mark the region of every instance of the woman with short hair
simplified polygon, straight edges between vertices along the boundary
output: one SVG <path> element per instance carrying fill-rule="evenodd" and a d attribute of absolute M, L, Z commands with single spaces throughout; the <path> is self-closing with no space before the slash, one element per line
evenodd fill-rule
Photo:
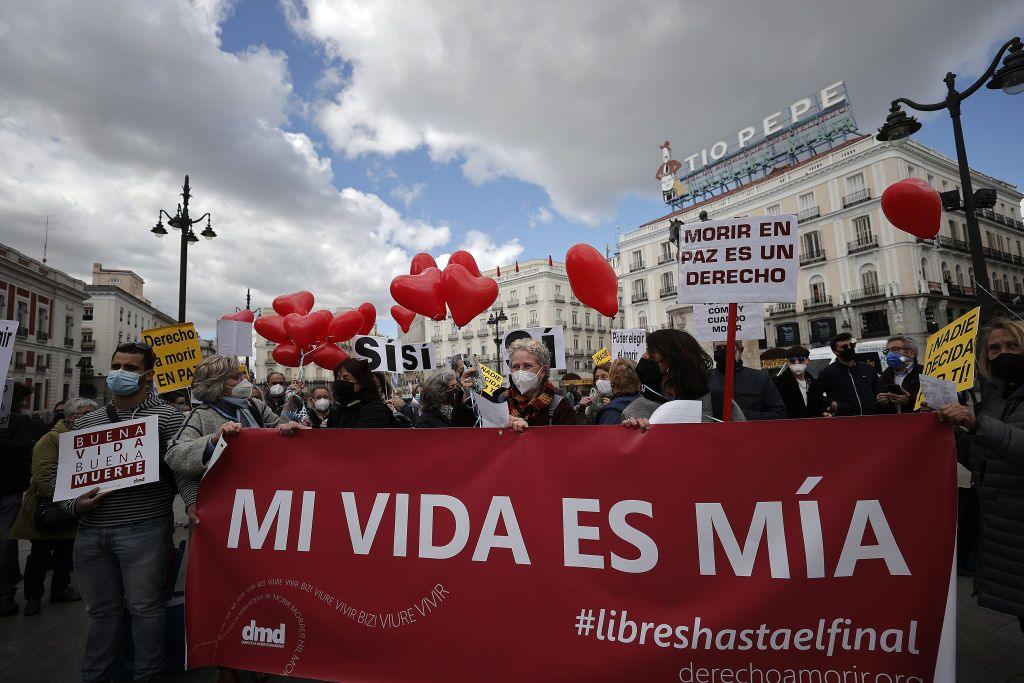
<path fill-rule="evenodd" d="M 328 428 L 389 428 L 398 426 L 390 408 L 381 400 L 380 391 L 367 362 L 356 358 L 349 357 L 339 363 L 334 370 L 333 396 L 335 404 L 334 410 L 328 419 Z"/>
<path fill-rule="evenodd" d="M 244 428 L 265 428 L 276 427 L 281 435 L 288 436 L 305 427 L 294 421 L 284 422 L 266 403 L 251 398 L 252 386 L 246 370 L 235 356 L 213 355 L 202 360 L 193 372 L 192 396 L 201 401 L 188 415 L 176 435 L 172 438 L 164 460 L 173 471 L 193 477 L 201 477 L 205 470 L 220 438 L 230 439 Z"/>
<path fill-rule="evenodd" d="M 619 358 L 612 362 L 609 369 L 609 380 L 611 387 L 611 400 L 599 409 L 596 416 L 595 424 L 602 425 L 617 425 L 622 423 L 622 411 L 640 396 L 641 383 L 632 363 L 625 359 Z"/>
<path fill-rule="evenodd" d="M 558 395 L 554 386 L 549 380 L 551 362 L 550 353 L 546 345 L 532 338 L 514 340 L 508 348 L 510 371 L 510 386 L 506 394 L 510 416 L 508 427 L 520 433 L 532 426 L 561 425 L 577 425 L 575 413 L 571 404 Z"/>
<path fill-rule="evenodd" d="M 475 423 L 475 415 L 461 398 L 462 394 L 459 390 L 459 377 L 454 370 L 444 369 L 429 376 L 423 384 L 420 394 L 420 413 L 415 426 L 421 428 L 473 427 Z"/>

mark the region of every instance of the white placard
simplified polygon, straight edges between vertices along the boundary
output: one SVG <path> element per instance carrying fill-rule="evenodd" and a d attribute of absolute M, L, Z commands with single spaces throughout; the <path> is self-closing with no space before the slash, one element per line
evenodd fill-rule
<path fill-rule="evenodd" d="M 624 358 L 636 363 L 646 351 L 646 330 L 640 328 L 611 330 L 611 355 L 613 359 Z"/>
<path fill-rule="evenodd" d="M 954 381 L 936 378 L 931 376 L 919 374 L 920 384 L 920 389 L 923 395 L 924 402 L 932 409 L 937 410 L 948 403 L 958 404 L 957 389 L 957 385 Z"/>
<path fill-rule="evenodd" d="M 474 391 L 473 394 L 473 400 L 481 420 L 481 426 L 487 428 L 504 428 L 508 426 L 510 416 L 509 407 L 507 401 L 494 402 Z"/>
<path fill-rule="evenodd" d="M 0 402 L 0 429 L 6 429 L 10 422 L 11 410 L 14 390 L 15 380 L 11 379 L 7 379 L 3 385 L 3 389 L 2 402 Z"/>
<path fill-rule="evenodd" d="M 798 256 L 797 251 L 797 219 L 795 215 L 770 215 L 686 224 L 680 228 L 679 274 L 677 302 L 681 304 L 726 303 L 795 302 L 797 295 Z"/>
<path fill-rule="evenodd" d="M 703 403 L 698 400 L 671 400 L 657 407 L 649 419 L 650 424 L 665 424 L 698 423 L 702 422 L 702 415 Z"/>
<path fill-rule="evenodd" d="M 351 340 L 352 356 L 368 361 L 372 372 L 381 371 L 397 373 L 434 370 L 437 366 L 435 358 L 434 345 L 430 343 L 403 343 L 383 337 L 367 336 L 356 336 Z"/>
<path fill-rule="evenodd" d="M 729 304 L 694 304 L 693 309 L 694 335 L 696 340 L 708 342 L 726 341 Z M 759 303 L 753 304 L 737 304 L 736 340 L 759 340 L 765 337 L 764 316 L 764 305 Z"/>
<path fill-rule="evenodd" d="M 7 377 L 10 366 L 15 344 L 17 331 L 19 327 L 18 321 L 12 320 L 0 320 L 0 386 L 4 383 Z"/>
<path fill-rule="evenodd" d="M 538 327 L 510 330 L 504 334 L 502 345 L 502 354 L 503 366 L 506 373 L 510 370 L 508 355 L 508 349 L 512 342 L 521 338 L 532 338 L 542 342 L 547 346 L 552 358 L 551 370 L 567 370 L 564 335 L 564 327 L 558 326 L 556 327 Z"/>
<path fill-rule="evenodd" d="M 59 438 L 59 458 L 53 501 L 72 499 L 97 487 L 103 492 L 159 481 L 160 441 L 158 416 L 152 415 L 144 418 L 113 423 L 62 433 Z"/>
<path fill-rule="evenodd" d="M 217 320 L 216 328 L 217 338 L 217 354 L 222 355 L 233 355 L 241 357 L 247 357 L 251 355 L 253 347 L 253 323 L 243 321 L 227 320 Z"/>

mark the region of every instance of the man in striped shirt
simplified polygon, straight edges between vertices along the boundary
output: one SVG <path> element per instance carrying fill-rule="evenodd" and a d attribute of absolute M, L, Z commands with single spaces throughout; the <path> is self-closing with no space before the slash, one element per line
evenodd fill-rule
<path fill-rule="evenodd" d="M 74 568 L 88 612 L 87 639 L 82 666 L 82 681 L 108 681 L 118 648 L 123 606 L 127 606 L 131 616 L 135 657 L 133 674 L 137 680 L 158 674 L 164 670 L 165 620 L 164 580 L 172 542 L 173 522 L 172 504 L 176 489 L 183 500 L 192 519 L 199 480 L 172 473 L 163 461 L 167 445 L 184 420 L 179 411 L 149 391 L 154 372 L 154 353 L 148 345 L 134 342 L 119 345 L 114 352 L 106 384 L 113 394 L 113 403 L 89 413 L 76 422 L 76 429 L 96 427 L 107 423 L 158 415 L 159 424 L 161 471 L 160 481 L 103 493 L 96 488 L 64 504 L 80 521 L 74 548 Z"/>

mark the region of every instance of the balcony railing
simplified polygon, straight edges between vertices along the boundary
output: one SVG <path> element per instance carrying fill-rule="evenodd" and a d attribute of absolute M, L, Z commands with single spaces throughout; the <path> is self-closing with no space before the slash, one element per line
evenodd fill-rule
<path fill-rule="evenodd" d="M 659 290 L 659 298 L 667 298 L 671 297 L 676 296 L 677 290 L 675 286 L 670 287 L 664 287 Z"/>
<path fill-rule="evenodd" d="M 95 340 L 83 340 L 81 344 L 81 349 L 84 351 L 95 350 Z"/>
<path fill-rule="evenodd" d="M 863 189 L 844 196 L 842 201 L 844 209 L 845 208 L 867 201 L 871 198 L 870 189 Z"/>
<path fill-rule="evenodd" d="M 48 340 L 48 334 L 46 331 L 38 330 L 35 334 L 37 341 L 44 342 Z"/>
<path fill-rule="evenodd" d="M 631 302 L 634 304 L 649 300 L 646 292 L 642 293 L 634 293 L 631 298 Z"/>
<path fill-rule="evenodd" d="M 15 370 L 22 371 L 26 370 L 26 363 L 24 362 L 19 362 L 15 361 L 14 366 Z"/>
<path fill-rule="evenodd" d="M 644 264 L 641 260 L 640 262 L 634 262 L 630 263 L 629 270 L 630 273 L 638 271 L 644 269 Z"/>
<path fill-rule="evenodd" d="M 777 303 L 769 306 L 769 316 L 780 315 L 791 313 L 795 312 L 795 303 L 783 302 L 785 303 Z"/>
<path fill-rule="evenodd" d="M 513 299 L 508 302 L 507 307 L 510 308 L 518 307 L 519 305 L 519 300 L 517 299 Z"/>
<path fill-rule="evenodd" d="M 38 371 L 46 371 L 48 368 L 46 361 L 45 360 L 36 363 L 35 368 Z"/>
<path fill-rule="evenodd" d="M 852 254 L 867 251 L 878 247 L 877 237 L 874 234 L 861 237 L 856 240 L 847 243 L 847 249 L 849 254 Z"/>
<path fill-rule="evenodd" d="M 849 293 L 850 302 L 883 297 L 886 296 L 886 291 L 881 285 L 873 285 L 865 288 L 853 291 Z"/>
<path fill-rule="evenodd" d="M 64 341 L 64 346 L 68 348 L 73 348 L 74 344 L 74 339 L 69 337 L 65 337 L 63 341 Z"/>
<path fill-rule="evenodd" d="M 20 326 L 16 332 L 16 337 L 21 338 L 27 338 L 28 334 L 28 328 L 24 326 Z"/>
<path fill-rule="evenodd" d="M 94 368 L 91 366 L 85 366 L 80 369 L 80 377 L 83 379 L 91 379 L 94 375 Z"/>
<path fill-rule="evenodd" d="M 570 304 L 576 306 L 580 305 L 580 303 L 578 299 L 577 300 L 574 296 L 570 298 Z"/>
<path fill-rule="evenodd" d="M 814 251 L 801 254 L 800 259 L 800 265 L 802 266 L 826 261 L 826 252 L 822 248 Z"/>
<path fill-rule="evenodd" d="M 939 235 L 937 239 L 939 246 L 949 248 L 966 253 L 970 253 L 970 246 L 969 242 Z"/>
<path fill-rule="evenodd" d="M 480 328 L 477 333 L 477 336 L 483 338 L 489 336 L 489 330 L 485 328 Z"/>
<path fill-rule="evenodd" d="M 666 263 L 672 262 L 676 259 L 670 254 L 663 253 L 659 255 L 658 261 L 658 265 L 662 265 Z"/>
<path fill-rule="evenodd" d="M 82 321 L 92 321 L 93 319 L 93 313 L 89 312 L 85 313 L 83 313 Z"/>
<path fill-rule="evenodd" d="M 459 334 L 456 332 L 452 332 L 447 335 L 447 339 L 450 341 L 455 341 L 459 338 Z"/>
<path fill-rule="evenodd" d="M 803 300 L 803 310 L 806 311 L 823 308 L 829 308 L 833 306 L 833 297 L 830 295 L 824 295 Z"/>
<path fill-rule="evenodd" d="M 538 302 L 538 297 L 535 295 L 531 295 L 526 297 L 525 302 L 527 304 L 534 304 Z"/>
<path fill-rule="evenodd" d="M 434 343 L 438 343 L 442 342 L 443 338 L 441 335 L 436 335 L 431 337 L 431 342 Z"/>
<path fill-rule="evenodd" d="M 474 335 L 473 336 L 473 331 L 467 328 L 462 331 L 462 338 L 465 339 L 471 339 Z"/>
<path fill-rule="evenodd" d="M 950 296 L 969 298 L 974 298 L 974 288 L 952 283 L 947 283 L 948 292 Z"/>
<path fill-rule="evenodd" d="M 557 303 L 565 303 L 565 300 L 564 295 L 559 294 L 555 294 L 554 297 L 554 302 Z"/>
<path fill-rule="evenodd" d="M 71 368 L 64 368 L 63 373 L 66 376 L 71 376 L 73 373 L 73 369 Z"/>
<path fill-rule="evenodd" d="M 578 322 L 573 322 L 570 327 L 574 330 L 578 330 L 577 331 L 582 329 L 582 325 Z"/>
<path fill-rule="evenodd" d="M 814 206 L 801 211 L 797 214 L 798 222 L 802 222 L 814 219 L 820 217 L 821 214 L 819 206 Z"/>

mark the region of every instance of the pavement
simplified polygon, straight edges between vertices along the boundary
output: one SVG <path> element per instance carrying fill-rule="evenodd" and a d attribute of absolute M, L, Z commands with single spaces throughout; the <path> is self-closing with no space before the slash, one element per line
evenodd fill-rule
<path fill-rule="evenodd" d="M 7 683 L 71 683 L 80 680 L 79 668 L 85 645 L 86 616 L 83 602 L 49 604 L 44 601 L 40 615 L 27 617 L 22 614 L 0 620 L 0 681 Z M 957 680 L 961 683 L 1024 683 L 1024 637 L 1017 618 L 977 606 L 971 595 L 971 579 L 958 577 L 957 656 Z M 167 676 L 171 683 L 211 683 L 218 680 L 218 672 L 214 667 Z M 22 567 L 30 546 L 24 540 L 21 544 Z M 187 536 L 187 530 L 178 527 L 175 542 Z M 19 590 L 16 600 L 24 607 L 23 596 Z M 251 680 L 248 674 L 240 674 L 239 681 Z M 178 509 L 178 518 L 183 519 L 183 511 Z M 271 676 L 272 681 L 286 679 Z"/>

